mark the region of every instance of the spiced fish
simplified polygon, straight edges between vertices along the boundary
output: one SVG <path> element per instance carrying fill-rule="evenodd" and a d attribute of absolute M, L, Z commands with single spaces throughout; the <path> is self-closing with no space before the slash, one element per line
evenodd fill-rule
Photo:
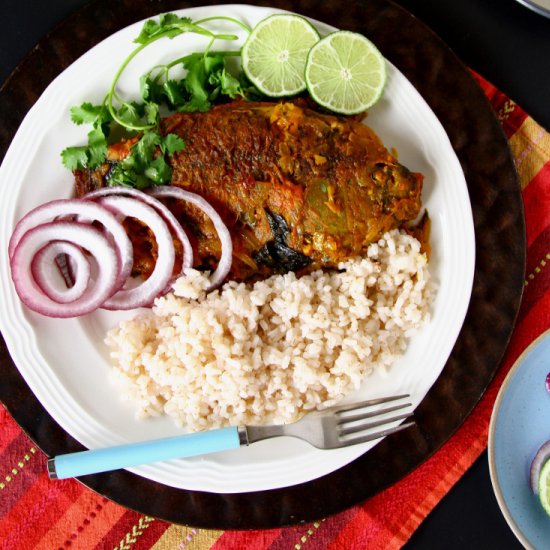
<path fill-rule="evenodd" d="M 323 267 L 335 267 L 339 262 L 363 254 L 368 245 L 378 239 L 388 230 L 408 226 L 420 215 L 423 175 L 411 171 L 399 163 L 370 128 L 358 120 L 318 112 L 300 103 L 235 102 L 216 106 L 207 112 L 173 114 L 162 120 L 162 132 L 178 134 L 186 146 L 170 158 L 172 173 L 172 184 L 201 195 L 214 206 L 230 230 L 233 242 L 233 260 L 230 279 L 246 280 L 289 270 L 301 272 Z M 220 245 L 211 222 L 190 204 L 168 203 L 189 234 L 195 254 L 195 266 L 212 269 L 220 255 Z M 137 138 L 110 145 L 106 163 L 97 169 L 75 172 L 77 196 L 109 184 L 113 169 L 130 151 Z M 148 276 L 155 261 L 155 243 L 145 227 L 129 218 L 126 223 L 135 248 L 134 274 Z"/>

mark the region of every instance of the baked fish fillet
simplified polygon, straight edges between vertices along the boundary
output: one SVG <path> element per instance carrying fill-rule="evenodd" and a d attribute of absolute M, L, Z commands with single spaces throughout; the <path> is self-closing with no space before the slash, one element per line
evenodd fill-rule
<path fill-rule="evenodd" d="M 217 106 L 205 113 L 177 113 L 162 120 L 162 132 L 178 134 L 185 141 L 185 148 L 171 157 L 172 184 L 204 196 L 219 212 L 232 234 L 234 255 L 230 279 L 241 280 L 263 277 L 275 272 L 312 270 L 321 267 L 335 267 L 339 262 L 362 254 L 367 246 L 389 230 L 409 225 L 420 213 L 423 175 L 410 171 L 399 163 L 370 128 L 355 119 L 323 114 L 293 102 L 271 103 L 237 102 Z M 187 230 L 193 244 L 196 267 L 213 268 L 220 254 L 220 244 L 209 221 L 191 206 L 171 203 L 171 207 Z M 127 154 L 136 139 L 111 145 L 108 155 L 109 162 L 96 171 L 75 171 L 77 196 L 108 184 L 112 165 Z M 137 257 L 134 274 L 148 275 L 154 264 L 155 243 L 137 222 L 128 219 L 128 231 L 134 241 Z"/>

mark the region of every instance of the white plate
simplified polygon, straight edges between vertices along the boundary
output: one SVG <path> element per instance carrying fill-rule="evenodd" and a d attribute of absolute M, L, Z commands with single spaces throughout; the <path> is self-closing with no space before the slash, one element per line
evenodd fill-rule
<path fill-rule="evenodd" d="M 430 268 L 438 287 L 430 324 L 412 340 L 405 356 L 393 367 L 389 376 L 372 375 L 358 393 L 364 398 L 408 391 L 415 406 L 421 401 L 442 370 L 460 331 L 469 301 L 473 279 L 475 246 L 472 214 L 463 172 L 442 125 L 416 90 L 396 68 L 389 63 L 387 89 L 382 99 L 369 113 L 368 122 L 389 148 L 395 147 L 403 164 L 426 175 L 423 199 L 432 219 L 432 255 Z M 121 315 L 101 312 L 78 319 L 61 320 L 45 318 L 23 308 L 12 286 L 6 252 L 0 258 L 1 301 L 0 326 L 12 357 L 29 386 L 50 414 L 69 434 L 89 448 L 178 434 L 178 430 L 168 418 L 137 422 L 131 405 L 122 402 L 109 379 L 109 364 L 103 340 L 106 328 L 114 325 Z M 47 89 L 23 120 L 0 169 L 0 236 L 5 251 L 15 222 L 30 209 L 50 199 L 70 196 L 73 188 L 72 176 L 62 167 L 59 155 L 63 147 L 85 142 L 86 129 L 70 123 L 69 108 L 84 101 L 100 102 L 117 67 L 134 47 L 133 41 L 142 26 L 140 22 L 122 30 L 100 43 L 63 72 Z M 333 451 L 320 451 L 291 438 L 264 442 L 245 448 L 200 458 L 182 459 L 134 468 L 130 471 L 165 484 L 183 489 L 228 493 L 274 489 L 308 481 L 339 469 L 374 446 L 375 442 Z M 206 46 L 203 37 L 192 35 L 159 41 L 142 53 L 125 71 L 119 86 L 124 96 L 137 96 L 137 78 L 151 66 Z M 195 19 L 222 14 L 242 19 L 251 26 L 274 10 L 241 5 L 230 5 L 182 10 L 177 13 Z M 323 35 L 334 29 L 324 24 L 316 23 Z M 235 33 L 236 28 L 224 23 L 219 27 Z"/>
<path fill-rule="evenodd" d="M 489 429 L 488 452 L 491 478 L 495 494 L 501 510 L 511 529 L 525 547 L 529 549 L 539 549 L 548 548 L 550 537 L 550 518 L 544 511 L 537 496 L 530 490 L 529 475 L 531 462 L 538 449 L 550 438 L 550 396 L 547 392 L 545 382 L 550 369 L 550 329 L 537 338 L 520 356 L 510 370 L 499 391 L 492 415 Z"/>
<path fill-rule="evenodd" d="M 535 12 L 546 17 L 550 18 L 550 0 L 516 0 L 521 4 Z"/>

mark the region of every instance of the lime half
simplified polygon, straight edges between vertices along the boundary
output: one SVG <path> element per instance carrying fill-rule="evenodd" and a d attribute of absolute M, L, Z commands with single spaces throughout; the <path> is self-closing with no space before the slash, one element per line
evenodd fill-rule
<path fill-rule="evenodd" d="M 242 68 L 249 79 L 262 93 L 272 97 L 291 96 L 306 90 L 304 75 L 307 56 L 311 48 L 319 39 L 318 31 L 304 18 L 293 14 L 275 14 L 264 19 L 255 26 L 243 46 L 241 53 Z"/>
<path fill-rule="evenodd" d="M 308 56 L 305 73 L 307 87 L 313 99 L 321 105 L 335 112 L 345 114 L 355 114 L 367 110 L 381 97 L 386 81 L 386 64 L 383 56 L 372 42 L 360 34 L 347 31 L 338 31 L 324 37 L 312 47 Z"/>
<path fill-rule="evenodd" d="M 550 460 L 547 460 L 541 470 L 538 483 L 539 497 L 541 504 L 548 515 L 550 515 Z"/>

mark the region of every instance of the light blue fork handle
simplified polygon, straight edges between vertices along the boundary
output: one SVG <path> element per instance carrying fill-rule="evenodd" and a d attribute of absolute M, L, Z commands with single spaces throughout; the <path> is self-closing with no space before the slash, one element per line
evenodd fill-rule
<path fill-rule="evenodd" d="M 240 444 L 239 431 L 237 427 L 230 427 L 220 429 L 149 441 L 67 454 L 58 456 L 48 460 L 48 472 L 51 479 L 63 479 L 107 471 L 176 458 L 193 456 L 231 449 L 238 448 Z"/>

